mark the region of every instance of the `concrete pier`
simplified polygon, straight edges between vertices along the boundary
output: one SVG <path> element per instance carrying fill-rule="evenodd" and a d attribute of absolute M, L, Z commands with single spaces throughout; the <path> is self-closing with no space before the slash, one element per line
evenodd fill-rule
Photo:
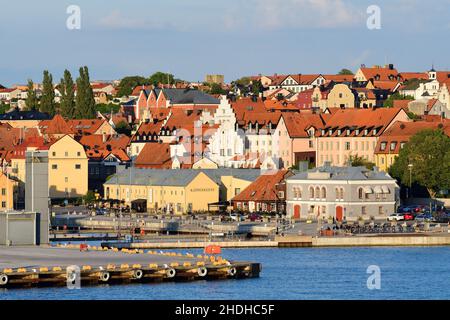
<path fill-rule="evenodd" d="M 79 246 L 71 245 L 64 247 L 0 247 L 0 287 L 18 287 L 37 285 L 66 285 L 73 275 L 73 270 L 79 270 L 80 281 L 85 284 L 164 281 L 212 279 L 245 278 L 258 277 L 261 269 L 259 263 L 229 261 L 221 257 L 202 255 L 185 254 L 170 252 L 162 252 L 124 249 L 120 251 L 116 248 L 110 250 L 99 247 L 89 247 L 87 251 L 80 251 Z"/>

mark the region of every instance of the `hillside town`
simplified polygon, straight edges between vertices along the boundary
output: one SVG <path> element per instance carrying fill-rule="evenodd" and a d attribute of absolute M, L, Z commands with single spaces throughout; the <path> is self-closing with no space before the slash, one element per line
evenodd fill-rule
<path fill-rule="evenodd" d="M 301 74 L 249 75 L 225 84 L 224 75 L 206 75 L 204 83 L 175 79 L 173 75 L 159 72 L 149 78 L 131 77 L 110 81 L 91 81 L 86 67 L 80 69 L 80 77 L 74 81 L 67 69 L 60 83 L 53 83 L 52 75 L 46 70 L 41 84 L 30 80 L 27 85 L 0 86 L 0 199 L 2 211 L 23 210 L 36 211 L 38 192 L 44 204 L 61 205 L 101 202 L 118 203 L 128 208 L 150 212 L 183 215 L 192 213 L 237 211 L 242 212 L 279 213 L 296 220 L 323 217 L 338 220 L 376 217 L 385 218 L 396 212 L 406 197 L 446 198 L 450 187 L 450 149 L 450 71 L 398 71 L 392 63 L 384 66 L 362 66 L 354 72 L 344 69 L 336 74 Z M 420 150 L 429 156 L 429 161 L 418 156 L 421 145 L 431 149 Z M 439 150 L 433 150 L 432 138 L 443 143 Z"/>

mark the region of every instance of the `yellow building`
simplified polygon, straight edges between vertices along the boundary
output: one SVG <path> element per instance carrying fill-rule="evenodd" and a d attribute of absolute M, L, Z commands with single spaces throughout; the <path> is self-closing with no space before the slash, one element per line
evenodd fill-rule
<path fill-rule="evenodd" d="M 203 172 L 196 170 L 151 170 L 130 168 L 126 173 L 113 177 L 104 184 L 106 199 L 119 199 L 129 205 L 136 200 L 146 200 L 147 211 L 165 211 L 166 213 L 183 214 L 188 212 L 203 211 L 208 210 L 208 204 L 218 202 L 219 198 L 219 186 Z"/>
<path fill-rule="evenodd" d="M 329 91 L 327 98 L 327 108 L 355 108 L 355 96 L 351 89 L 345 84 L 337 84 Z"/>
<path fill-rule="evenodd" d="M 77 198 L 86 195 L 88 188 L 88 159 L 83 146 L 70 136 L 66 135 L 52 144 L 49 149 L 48 155 L 49 159 L 49 173 L 48 171 L 49 182 L 48 180 L 50 198 Z"/>
<path fill-rule="evenodd" d="M 6 211 L 14 209 L 14 205 L 16 197 L 16 194 L 17 182 L 6 175 L 4 173 L 0 172 L 0 211 Z"/>
<path fill-rule="evenodd" d="M 128 205 L 137 200 L 146 200 L 147 211 L 161 211 L 172 212 L 176 214 L 183 214 L 192 211 L 208 211 L 208 204 L 229 201 L 260 176 L 260 171 L 255 169 L 175 169 L 144 169 L 132 168 L 110 178 L 104 185 L 104 192 L 106 199 L 112 199 L 124 201 Z"/>

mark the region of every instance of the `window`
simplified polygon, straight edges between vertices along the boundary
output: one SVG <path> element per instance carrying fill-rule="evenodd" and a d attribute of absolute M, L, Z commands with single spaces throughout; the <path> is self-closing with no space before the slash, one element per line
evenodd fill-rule
<path fill-rule="evenodd" d="M 362 215 L 366 215 L 367 211 L 366 210 L 366 206 L 362 206 L 361 209 L 361 213 Z"/>
<path fill-rule="evenodd" d="M 68 183 L 68 177 L 65 177 L 65 182 Z"/>
<path fill-rule="evenodd" d="M 350 142 L 345 142 L 345 150 L 350 150 Z"/>
<path fill-rule="evenodd" d="M 75 169 L 77 169 L 77 170 L 81 169 L 81 164 L 75 164 Z"/>
<path fill-rule="evenodd" d="M 65 151 L 65 157 L 68 157 L 68 151 Z"/>
<path fill-rule="evenodd" d="M 322 198 L 322 199 L 326 199 L 326 188 L 324 187 L 323 186 L 321 190 Z"/>
<path fill-rule="evenodd" d="M 53 164 L 52 167 L 53 170 L 56 170 L 58 168 L 57 164 Z"/>
<path fill-rule="evenodd" d="M 398 142 L 391 142 L 390 146 L 390 150 L 393 151 L 395 150 L 397 143 Z"/>
<path fill-rule="evenodd" d="M 312 187 L 310 187 L 309 190 L 310 199 L 313 199 L 314 197 L 314 188 Z"/>
<path fill-rule="evenodd" d="M 320 189 L 321 188 L 317 187 L 315 189 L 315 195 L 317 199 L 320 198 Z"/>
<path fill-rule="evenodd" d="M 358 191 L 358 197 L 359 199 L 363 199 L 363 188 L 359 188 Z"/>
<path fill-rule="evenodd" d="M 6 194 L 6 188 L 2 188 L 1 194 L 3 195 L 1 196 L 5 196 Z"/>
<path fill-rule="evenodd" d="M 238 195 L 241 191 L 241 189 L 239 188 L 235 188 L 235 195 Z"/>
<path fill-rule="evenodd" d="M 2 201 L 2 208 L 6 208 L 6 202 L 4 201 Z"/>
<path fill-rule="evenodd" d="M 77 152 L 77 156 L 80 157 L 81 156 L 81 152 Z"/>

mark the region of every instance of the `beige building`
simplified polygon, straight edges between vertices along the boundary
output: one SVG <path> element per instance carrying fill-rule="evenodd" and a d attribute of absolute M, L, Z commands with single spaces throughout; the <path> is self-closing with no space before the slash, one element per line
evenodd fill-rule
<path fill-rule="evenodd" d="M 77 198 L 86 195 L 88 188 L 88 158 L 82 145 L 68 135 L 66 135 L 51 145 L 48 152 L 49 160 L 49 192 L 50 198 Z"/>
<path fill-rule="evenodd" d="M 329 91 L 327 98 L 327 108 L 355 108 L 355 96 L 351 89 L 345 84 L 337 84 Z"/>
<path fill-rule="evenodd" d="M 224 82 L 224 75 L 217 74 L 211 75 L 213 74 L 209 74 L 205 76 L 205 82 L 210 83 L 223 84 Z"/>
<path fill-rule="evenodd" d="M 17 182 L 9 177 L 5 174 L 1 172 L 0 173 L 0 211 L 5 211 L 12 210 L 14 209 L 14 205 L 16 201 L 16 196 Z"/>

